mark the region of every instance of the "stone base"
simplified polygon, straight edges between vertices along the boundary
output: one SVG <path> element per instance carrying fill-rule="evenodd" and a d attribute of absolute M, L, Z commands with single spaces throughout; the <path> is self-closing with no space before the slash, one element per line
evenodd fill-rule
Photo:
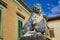
<path fill-rule="evenodd" d="M 31 36 L 27 36 L 25 37 L 21 37 L 20 40 L 52 40 L 43 36 L 37 36 L 35 37 Z"/>

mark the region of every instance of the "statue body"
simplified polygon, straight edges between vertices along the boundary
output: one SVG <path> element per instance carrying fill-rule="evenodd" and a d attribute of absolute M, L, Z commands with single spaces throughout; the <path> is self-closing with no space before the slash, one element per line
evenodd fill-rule
<path fill-rule="evenodd" d="M 38 34 L 38 32 L 42 34 L 44 33 L 46 28 L 46 23 L 45 25 L 46 22 L 41 13 L 41 6 L 39 4 L 35 4 L 33 10 L 33 12 L 32 12 L 30 17 L 27 22 L 24 26 L 23 30 L 23 34 L 25 34 L 30 31 L 30 32 L 34 33 L 32 32 L 35 28 Z"/>

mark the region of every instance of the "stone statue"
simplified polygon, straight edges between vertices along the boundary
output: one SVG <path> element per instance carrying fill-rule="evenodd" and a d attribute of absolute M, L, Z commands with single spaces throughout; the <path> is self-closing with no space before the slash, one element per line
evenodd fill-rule
<path fill-rule="evenodd" d="M 41 5 L 37 3 L 35 5 L 34 3 L 33 12 L 32 11 L 31 15 L 27 22 L 24 26 L 23 30 L 22 30 L 24 35 L 27 36 L 24 34 L 30 34 L 28 33 L 32 34 L 37 33 L 44 34 L 46 27 L 46 22 L 41 13 Z M 35 30 L 35 31 L 34 32 L 34 30 Z"/>

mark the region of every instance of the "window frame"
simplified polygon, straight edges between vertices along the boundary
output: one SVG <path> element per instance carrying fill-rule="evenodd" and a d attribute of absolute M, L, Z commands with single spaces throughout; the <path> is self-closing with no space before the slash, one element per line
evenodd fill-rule
<path fill-rule="evenodd" d="M 49 34 L 51 38 L 54 38 L 55 36 L 54 32 L 54 28 L 50 28 L 49 30 Z M 51 32 L 50 34 L 51 30 L 53 32 L 53 36 L 51 36 Z"/>
<path fill-rule="evenodd" d="M 22 23 L 22 28 L 23 26 L 23 22 L 25 20 L 18 15 L 17 16 L 17 22 L 19 19 Z M 18 35 L 18 40 L 20 39 Z M 18 34 L 19 36 L 19 32 L 18 30 Z M 19 28 L 19 25 L 18 26 Z"/>
<path fill-rule="evenodd" d="M 17 7 L 25 11 L 25 13 L 26 11 L 28 15 L 31 15 L 29 11 L 22 6 L 17 0 L 12 0 L 12 2 L 14 2 L 17 6 Z M 20 7 L 21 7 L 22 8 L 20 8 Z"/>

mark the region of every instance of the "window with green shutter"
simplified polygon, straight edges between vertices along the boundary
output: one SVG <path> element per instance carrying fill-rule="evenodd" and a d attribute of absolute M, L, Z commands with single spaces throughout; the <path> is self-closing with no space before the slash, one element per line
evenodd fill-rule
<path fill-rule="evenodd" d="M 22 15 L 18 12 L 16 12 L 17 16 L 18 26 L 18 40 L 20 40 L 20 39 L 23 34 L 22 35 L 22 30 L 24 18 L 22 16 L 24 15 Z"/>
<path fill-rule="evenodd" d="M 23 22 L 20 20 L 18 20 L 18 39 L 19 37 L 19 40 L 22 35 L 22 30 Z"/>
<path fill-rule="evenodd" d="M 2 37 L 2 30 L 1 23 L 2 19 L 1 21 L 2 15 L 2 9 L 0 9 L 0 40 L 4 39 Z"/>

